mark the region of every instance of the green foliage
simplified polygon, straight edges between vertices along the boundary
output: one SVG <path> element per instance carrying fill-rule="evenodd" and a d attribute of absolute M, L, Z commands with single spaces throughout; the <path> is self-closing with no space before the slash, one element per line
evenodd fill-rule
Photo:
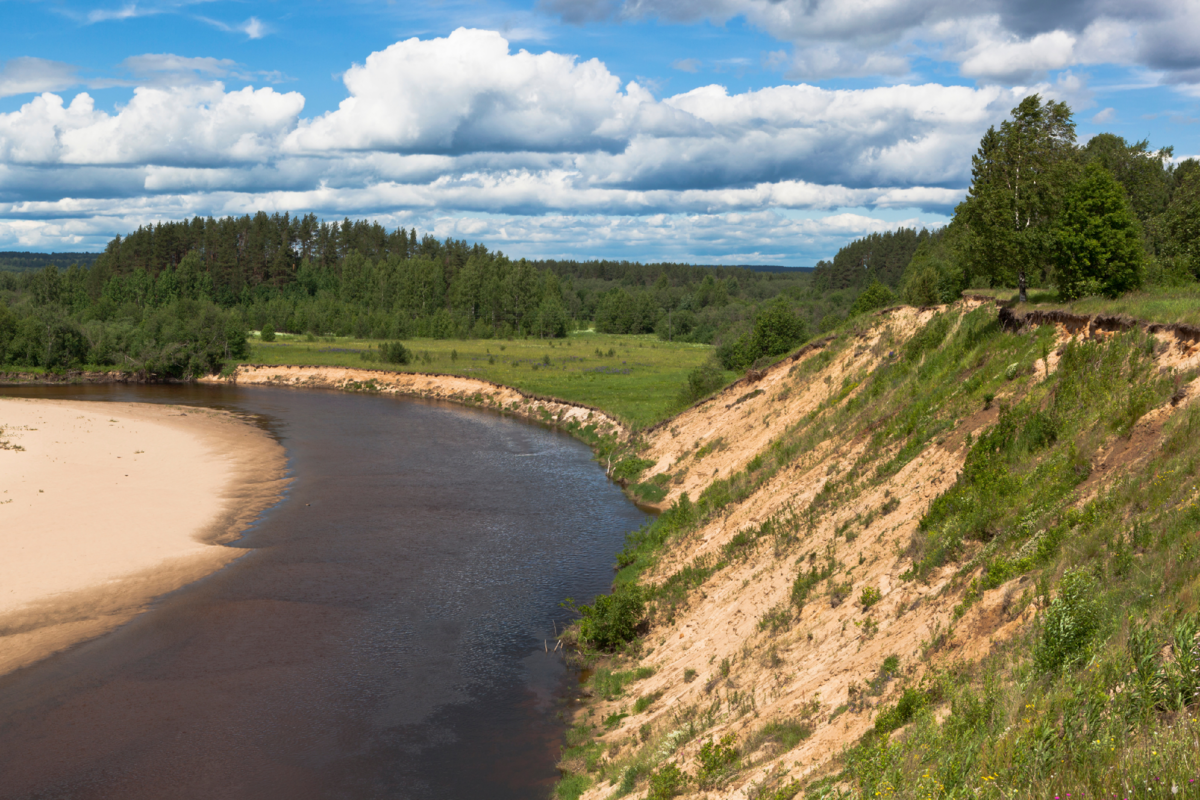
<path fill-rule="evenodd" d="M 396 341 L 381 343 L 380 350 L 380 355 L 383 361 L 390 364 L 405 365 L 409 364 L 413 359 L 413 354 L 402 342 Z"/>
<path fill-rule="evenodd" d="M 1148 139 L 1130 145 L 1122 138 L 1112 133 L 1101 133 L 1091 138 L 1083 148 L 1081 153 L 1086 163 L 1101 166 L 1114 177 L 1129 200 L 1129 205 L 1139 220 L 1146 221 L 1163 212 L 1171 197 L 1172 175 L 1168 167 L 1171 152 L 1170 148 L 1150 152 Z"/>
<path fill-rule="evenodd" d="M 1003 122 L 999 130 L 989 128 L 972 160 L 972 183 L 967 200 L 956 209 L 956 215 L 971 231 L 964 248 L 972 272 L 987 276 L 994 283 L 1024 287 L 1043 261 L 1046 228 L 1056 215 L 1060 198 L 1073 173 L 1075 132 L 1070 110 L 1064 103 L 1051 101 L 1043 104 L 1039 94 L 1026 97 L 1012 112 L 1012 118 Z"/>
<path fill-rule="evenodd" d="M 811 736 L 814 729 L 812 722 L 806 719 L 780 720 L 768 722 L 755 734 L 753 744 L 755 749 L 766 742 L 774 742 L 778 748 L 778 752 L 787 752 Z M 752 748 L 748 746 L 746 752 L 750 752 Z"/>
<path fill-rule="evenodd" d="M 785 298 L 779 297 L 757 314 L 751 330 L 736 340 L 727 341 L 718 347 L 717 356 L 723 368 L 739 372 L 753 365 L 761 359 L 768 359 L 783 355 L 803 343 L 808 337 L 807 326 L 802 318 L 797 315 Z"/>
<path fill-rule="evenodd" d="M 971 283 L 972 277 L 966 270 L 969 262 L 962 254 L 964 236 L 968 227 L 956 218 L 946 227 L 930 235 L 918 248 L 906 270 L 902 279 L 899 294 L 905 303 L 916 306 L 925 306 L 950 303 L 959 299 L 964 291 Z"/>
<path fill-rule="evenodd" d="M 647 710 L 661 695 L 661 691 L 641 696 L 635 701 L 634 708 L 634 714 L 640 714 Z"/>
<path fill-rule="evenodd" d="M 651 774 L 649 781 L 649 792 L 646 800 L 668 800 L 679 795 L 687 784 L 687 777 L 675 763 L 668 763 Z"/>
<path fill-rule="evenodd" d="M 260 340 L 264 342 L 274 342 L 276 337 L 274 327 L 269 322 L 264 324 L 260 332 Z"/>
<path fill-rule="evenodd" d="M 637 629 L 645 614 L 644 590 L 636 584 L 620 584 L 611 595 L 599 595 L 591 606 L 584 605 L 576 608 L 582 616 L 579 625 L 579 638 L 581 643 L 602 650 L 612 651 L 635 637 Z"/>
<path fill-rule="evenodd" d="M 923 228 L 919 233 L 914 229 L 901 228 L 893 232 L 875 233 L 851 242 L 839 250 L 831 262 L 822 261 L 817 264 L 813 274 L 813 285 L 820 291 L 828 292 L 847 290 L 857 293 L 869 284 L 878 281 L 891 288 L 897 287 L 914 254 L 933 236 Z"/>
<path fill-rule="evenodd" d="M 643 667 L 634 670 L 614 671 L 604 667 L 599 667 L 593 675 L 590 681 L 591 687 L 596 696 L 606 699 L 612 699 L 622 695 L 626 686 L 633 682 L 650 677 L 654 672 L 653 668 Z"/>
<path fill-rule="evenodd" d="M 688 373 L 688 381 L 680 392 L 675 404 L 680 408 L 685 408 L 721 389 L 731 380 L 718 359 L 709 359 Z"/>
<path fill-rule="evenodd" d="M 812 590 L 822 581 L 827 579 L 833 574 L 834 566 L 831 560 L 819 569 L 814 565 L 810 566 L 807 572 L 802 569 L 794 580 L 790 596 L 792 603 L 798 610 L 802 610 L 807 601 Z"/>
<path fill-rule="evenodd" d="M 1098 583 L 1094 575 L 1084 570 L 1072 569 L 1063 576 L 1057 595 L 1041 620 L 1041 635 L 1034 654 L 1034 663 L 1039 670 L 1052 671 L 1077 662 L 1086 655 L 1088 645 L 1099 632 L 1101 623 L 1101 608 L 1098 598 Z"/>
<path fill-rule="evenodd" d="M 735 744 L 735 735 L 729 734 L 718 740 L 710 740 L 702 744 L 698 754 L 700 765 L 696 778 L 698 786 L 703 790 L 717 787 L 740 769 L 740 753 Z"/>
<path fill-rule="evenodd" d="M 554 795 L 557 800 L 576 800 L 591 786 L 591 779 L 585 774 L 565 774 L 555 786 Z"/>
<path fill-rule="evenodd" d="M 1162 246 L 1163 255 L 1194 280 L 1200 280 L 1200 169 L 1190 170 L 1176 191 L 1162 218 L 1162 227 L 1164 239 Z"/>
<path fill-rule="evenodd" d="M 855 316 L 892 305 L 896 302 L 896 298 L 891 289 L 877 281 L 865 288 L 852 305 L 849 312 L 849 316 Z"/>
<path fill-rule="evenodd" d="M 880 590 L 871 586 L 863 587 L 859 600 L 860 605 L 862 605 L 864 609 L 868 609 L 879 601 L 882 596 Z"/>
<path fill-rule="evenodd" d="M 1141 229 L 1120 186 L 1105 168 L 1095 162 L 1089 164 L 1081 178 L 1070 187 L 1065 196 L 1062 211 L 1055 223 L 1052 234 L 1054 267 L 1053 278 L 1061 296 L 1066 299 L 1101 293 L 1113 297 L 1141 286 L 1144 272 Z"/>
<path fill-rule="evenodd" d="M 166 305 L 146 309 L 128 308 L 121 311 L 90 308 L 85 298 L 76 312 L 61 303 L 84 291 L 86 275 L 77 271 L 62 277 L 53 266 L 25 277 L 34 284 L 30 292 L 41 300 L 12 306 L 0 305 L 0 366 L 35 367 L 52 370 L 85 367 L 114 369 L 172 378 L 187 378 L 220 372 L 225 362 L 247 357 L 247 331 L 237 313 L 224 311 L 208 301 L 176 300 Z"/>
<path fill-rule="evenodd" d="M 617 480 L 634 481 L 647 469 L 655 465 L 656 461 L 649 459 L 643 459 L 632 456 L 620 461 L 612 468 L 612 477 Z"/>
<path fill-rule="evenodd" d="M 928 704 L 928 699 L 925 693 L 918 689 L 910 687 L 905 689 L 900 699 L 893 705 L 880 712 L 877 716 L 874 725 L 874 731 L 878 734 L 887 734 L 909 723 L 919 711 Z"/>

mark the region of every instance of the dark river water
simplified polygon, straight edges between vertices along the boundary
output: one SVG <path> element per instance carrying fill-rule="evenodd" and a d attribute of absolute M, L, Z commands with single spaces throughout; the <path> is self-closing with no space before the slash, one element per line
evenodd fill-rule
<path fill-rule="evenodd" d="M 251 415 L 287 448 L 292 482 L 284 499 L 236 544 L 253 551 L 217 573 L 161 599 L 152 609 L 111 633 L 0 679 L 0 798 L 438 798 L 546 798 L 552 786 L 574 675 L 542 644 L 568 616 L 559 605 L 564 596 L 587 600 L 610 586 L 614 552 L 645 517 L 609 482 L 586 447 L 562 434 L 486 412 L 391 398 L 267 387 L 52 387 L 0 389 L 3 394 L 103 401 L 169 402 L 217 407 Z"/>

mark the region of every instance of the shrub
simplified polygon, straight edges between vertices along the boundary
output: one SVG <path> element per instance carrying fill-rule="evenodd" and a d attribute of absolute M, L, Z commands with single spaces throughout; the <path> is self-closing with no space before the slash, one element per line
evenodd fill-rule
<path fill-rule="evenodd" d="M 631 457 L 620 460 L 613 468 L 612 473 L 612 477 L 617 480 L 636 481 L 643 471 L 655 465 L 656 461 L 649 459 L 642 459 L 635 457 Z"/>
<path fill-rule="evenodd" d="M 556 800 L 577 800 L 590 785 L 591 781 L 589 777 L 585 775 L 571 774 L 565 774 L 555 787 L 555 796 Z"/>
<path fill-rule="evenodd" d="M 699 752 L 700 769 L 697 776 L 697 781 L 702 789 L 711 788 L 737 770 L 739 766 L 740 754 L 734 744 L 735 738 L 733 734 L 728 734 L 718 741 L 710 740 L 702 745 Z"/>
<path fill-rule="evenodd" d="M 785 297 L 779 296 L 756 316 L 752 329 L 735 340 L 729 340 L 718 346 L 717 355 L 721 366 L 728 370 L 743 371 L 761 359 L 768 359 L 785 354 L 805 341 L 808 337 L 807 324 L 792 310 Z"/>
<path fill-rule="evenodd" d="M 879 713 L 875 720 L 874 731 L 879 734 L 889 733 L 901 727 L 911 721 L 916 714 L 927 704 L 928 699 L 923 692 L 914 688 L 907 688 L 895 705 Z"/>
<path fill-rule="evenodd" d="M 897 298 L 888 287 L 876 280 L 871 284 L 860 294 L 851 307 L 848 315 L 852 317 L 894 304 Z"/>
<path fill-rule="evenodd" d="M 1096 578 L 1088 572 L 1080 569 L 1073 569 L 1066 572 L 1060 584 L 1058 594 L 1048 608 L 1043 619 L 1040 638 L 1035 649 L 1034 658 L 1036 667 L 1043 671 L 1053 671 L 1076 662 L 1085 654 L 1088 645 L 1100 628 L 1101 608 L 1097 598 L 1099 587 Z"/>
<path fill-rule="evenodd" d="M 412 360 L 413 355 L 411 351 L 400 342 L 394 341 L 383 343 L 380 348 L 380 356 L 381 360 L 387 363 L 403 365 L 409 364 Z"/>
<path fill-rule="evenodd" d="M 634 709 L 634 714 L 640 714 L 647 710 L 661 695 L 660 691 L 639 697 L 635 702 Z"/>
<path fill-rule="evenodd" d="M 868 586 L 863 588 L 860 597 L 860 603 L 864 609 L 868 609 L 879 601 L 882 596 L 880 591 L 874 587 Z"/>
<path fill-rule="evenodd" d="M 677 397 L 676 402 L 678 406 L 685 407 L 719 390 L 725 385 L 726 375 L 720 363 L 715 359 L 711 358 L 688 374 L 687 381 Z"/>
<path fill-rule="evenodd" d="M 652 774 L 649 781 L 650 790 L 646 800 L 668 800 L 678 795 L 686 784 L 687 778 L 675 763 L 671 763 L 664 766 Z"/>
<path fill-rule="evenodd" d="M 759 745 L 768 741 L 776 742 L 780 752 L 787 752 L 809 737 L 813 731 L 813 726 L 810 722 L 803 720 L 783 720 L 768 722 L 754 737 L 753 745 Z M 752 748 L 748 744 L 747 751 Z"/>
<path fill-rule="evenodd" d="M 260 333 L 260 339 L 264 342 L 274 342 L 277 335 L 272 324 L 268 322 L 263 324 Z"/>
<path fill-rule="evenodd" d="M 642 588 L 633 584 L 622 584 L 610 595 L 599 595 L 592 606 L 580 606 L 577 610 L 583 615 L 579 627 L 579 637 L 581 642 L 602 650 L 614 650 L 620 645 L 633 639 L 645 612 L 645 600 Z"/>

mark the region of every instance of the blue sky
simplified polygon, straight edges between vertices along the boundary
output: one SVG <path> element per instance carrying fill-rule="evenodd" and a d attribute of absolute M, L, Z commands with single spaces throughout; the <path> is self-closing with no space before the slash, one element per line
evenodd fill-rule
<path fill-rule="evenodd" d="M 255 212 L 315 213 L 325 218 L 361 217 L 482 243 L 515 256 L 810 265 L 855 237 L 877 230 L 944 224 L 969 184 L 970 156 L 983 132 L 1032 91 L 1071 105 L 1081 141 L 1103 130 L 1175 149 L 1176 156 L 1200 155 L 1200 0 L 1130 4 L 1105 0 L 952 2 L 948 0 L 495 0 L 301 2 L 0 0 L 0 250 L 97 250 L 116 234 L 160 220 Z"/>

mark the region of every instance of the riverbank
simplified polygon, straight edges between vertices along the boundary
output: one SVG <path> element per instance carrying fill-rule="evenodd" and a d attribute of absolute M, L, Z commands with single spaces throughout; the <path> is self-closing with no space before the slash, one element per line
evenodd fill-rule
<path fill-rule="evenodd" d="M 597 408 L 556 398 L 530 394 L 517 389 L 483 380 L 440 374 L 409 373 L 341 367 L 241 365 L 228 376 L 210 376 L 200 379 L 201 382 L 331 389 L 401 395 L 453 402 L 465 405 L 487 408 L 575 431 L 592 426 L 595 436 L 612 436 L 624 441 L 630 432 L 618 419 Z"/>
<path fill-rule="evenodd" d="M 284 486 L 284 449 L 262 431 L 236 416 L 214 410 L 145 404 L 34 400 L 0 397 L 0 604 L 0 675 L 120 625 L 157 597 L 216 570 L 247 551 L 220 546 L 238 536 L 264 509 L 276 502 Z"/>

